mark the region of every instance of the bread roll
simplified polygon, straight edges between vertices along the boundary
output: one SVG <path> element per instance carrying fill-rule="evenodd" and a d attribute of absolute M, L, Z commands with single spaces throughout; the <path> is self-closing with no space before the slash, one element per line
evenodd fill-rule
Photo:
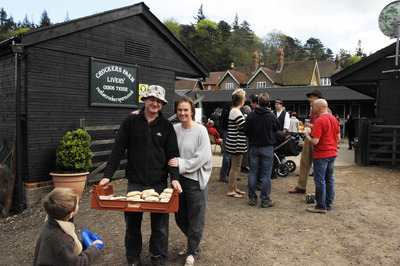
<path fill-rule="evenodd" d="M 161 200 L 157 197 L 153 196 L 149 196 L 145 198 L 146 203 L 147 201 L 150 202 L 158 202 Z"/>
<path fill-rule="evenodd" d="M 132 191 L 127 193 L 127 197 L 131 197 L 137 195 L 141 196 L 140 195 L 143 193 L 139 191 Z"/>
<path fill-rule="evenodd" d="M 163 193 L 160 194 L 159 198 L 162 199 L 170 199 L 172 195 L 173 194 L 163 192 Z"/>
<path fill-rule="evenodd" d="M 173 193 L 173 189 L 171 188 L 165 188 L 163 192 L 163 193 L 167 193 L 172 194 Z"/>
<path fill-rule="evenodd" d="M 170 200 L 170 198 L 162 198 L 161 197 L 160 202 L 169 202 Z"/>
<path fill-rule="evenodd" d="M 127 200 L 132 201 L 136 201 L 141 199 L 141 197 L 138 193 L 137 195 L 131 196 L 127 198 Z"/>
<path fill-rule="evenodd" d="M 149 189 L 151 190 L 144 190 L 142 194 L 142 198 L 145 199 L 150 196 L 154 196 L 157 197 L 160 195 L 153 189 Z"/>

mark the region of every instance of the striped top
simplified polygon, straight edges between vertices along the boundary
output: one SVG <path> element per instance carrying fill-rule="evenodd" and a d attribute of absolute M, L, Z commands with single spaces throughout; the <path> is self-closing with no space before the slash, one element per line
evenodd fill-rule
<path fill-rule="evenodd" d="M 227 137 L 226 142 L 226 151 L 231 154 L 243 154 L 247 152 L 247 144 L 246 137 L 243 131 L 243 129 L 245 122 L 244 117 L 240 110 L 236 108 L 232 108 L 229 114 L 228 129 Z"/>

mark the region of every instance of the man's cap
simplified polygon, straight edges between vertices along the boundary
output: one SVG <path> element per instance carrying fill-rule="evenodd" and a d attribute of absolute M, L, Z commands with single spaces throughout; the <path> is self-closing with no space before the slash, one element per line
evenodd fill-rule
<path fill-rule="evenodd" d="M 322 92 L 318 90 L 312 90 L 312 91 L 311 93 L 307 93 L 306 95 L 309 99 L 310 96 L 315 96 L 323 99 Z"/>
<path fill-rule="evenodd" d="M 165 89 L 162 87 L 158 85 L 150 85 L 145 95 L 143 97 L 142 95 L 142 100 L 145 100 L 150 97 L 154 97 L 162 101 L 163 101 L 163 105 L 167 104 L 168 103 L 165 98 Z"/>
<path fill-rule="evenodd" d="M 277 99 L 276 98 L 275 103 L 283 104 L 283 101 L 281 99 Z"/>

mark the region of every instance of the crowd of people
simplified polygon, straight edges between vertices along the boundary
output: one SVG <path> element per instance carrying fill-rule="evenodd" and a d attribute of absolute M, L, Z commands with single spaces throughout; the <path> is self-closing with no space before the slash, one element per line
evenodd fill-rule
<path fill-rule="evenodd" d="M 187 238 L 187 247 L 178 254 L 186 257 L 185 266 L 194 265 L 204 231 L 208 193 L 208 183 L 212 170 L 212 154 L 208 135 L 212 134 L 218 142 L 222 142 L 222 164 L 219 181 L 227 183 L 227 196 L 234 198 L 245 198 L 246 192 L 237 188 L 238 175 L 243 167 L 249 169 L 248 192 L 249 206 L 256 206 L 259 197 L 261 208 L 274 207 L 274 201 L 270 199 L 271 179 L 274 174 L 274 148 L 277 131 L 299 133 L 301 124 L 295 112 L 286 111 L 280 98 L 275 100 L 275 110 L 270 109 L 271 100 L 267 93 L 250 96 L 250 106 L 244 105 L 246 101 L 246 91 L 240 88 L 233 92 L 231 101 L 222 108 L 217 107 L 210 117 L 207 126 L 203 126 L 195 121 L 196 108 L 193 100 L 188 97 L 180 97 L 177 102 L 177 116 L 180 122 L 174 125 L 162 116 L 161 108 L 167 103 L 164 87 L 152 84 L 143 98 L 144 108 L 127 116 L 120 127 L 100 185 L 106 185 L 110 183 L 126 151 L 127 153 L 126 177 L 128 181 L 127 191 L 142 191 L 151 188 L 160 193 L 169 185 L 179 193 L 179 210 L 175 214 L 175 220 L 177 225 Z M 332 210 L 335 196 L 333 170 L 340 133 L 339 123 L 329 112 L 328 104 L 320 91 L 314 90 L 306 95 L 310 103 L 310 122 L 305 124 L 303 151 L 301 155 L 300 172 L 297 186 L 289 193 L 305 193 L 311 166 L 313 164 L 316 199 L 316 206 L 306 210 L 315 213 L 325 213 Z M 34 265 L 48 264 L 52 261 L 61 261 L 75 265 L 90 265 L 99 255 L 99 251 L 104 243 L 96 237 L 86 245 L 80 245 L 70 221 L 79 209 L 79 199 L 72 191 L 54 190 L 45 201 L 44 205 L 48 215 L 48 219 L 38 240 L 35 253 Z M 169 214 L 163 213 L 150 213 L 151 233 L 149 244 L 152 265 L 165 265 L 168 258 Z M 125 254 L 129 265 L 141 265 L 142 238 L 141 229 L 143 212 L 125 212 Z M 58 235 L 61 242 L 47 242 L 52 236 Z M 63 200 L 70 203 L 64 206 L 53 204 Z M 349 132 L 349 149 L 355 134 Z M 67 251 L 61 252 L 56 245 L 64 245 Z M 347 120 L 350 128 L 352 121 L 350 116 Z M 260 197 L 256 194 L 260 189 Z"/>

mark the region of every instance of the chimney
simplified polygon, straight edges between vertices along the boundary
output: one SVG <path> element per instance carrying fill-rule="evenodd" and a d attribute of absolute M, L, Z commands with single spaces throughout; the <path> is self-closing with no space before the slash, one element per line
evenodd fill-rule
<path fill-rule="evenodd" d="M 278 56 L 278 61 L 277 68 L 276 72 L 279 73 L 282 71 L 284 63 L 284 54 L 283 50 L 281 46 L 279 46 L 279 49 L 277 54 Z"/>
<path fill-rule="evenodd" d="M 235 67 L 234 62 L 232 62 L 230 68 L 233 69 Z"/>
<path fill-rule="evenodd" d="M 339 71 L 340 69 L 340 61 L 338 57 L 337 56 L 335 60 L 336 66 L 336 71 Z"/>
<path fill-rule="evenodd" d="M 252 74 L 256 72 L 258 70 L 259 66 L 259 56 L 257 50 L 254 50 L 252 57 Z"/>

